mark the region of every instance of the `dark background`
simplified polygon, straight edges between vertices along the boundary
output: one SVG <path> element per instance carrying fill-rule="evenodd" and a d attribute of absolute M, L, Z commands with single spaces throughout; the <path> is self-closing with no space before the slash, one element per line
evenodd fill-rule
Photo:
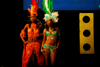
<path fill-rule="evenodd" d="M 71 10 L 67 11 L 68 10 L 64 11 L 61 10 L 57 12 L 59 12 L 59 22 L 54 26 L 58 26 L 60 28 L 61 36 L 61 42 L 58 50 L 56 64 L 58 66 L 64 66 L 73 65 L 77 66 L 84 65 L 98 65 L 99 63 L 99 52 L 100 54 L 99 45 L 100 45 L 99 40 L 100 33 L 99 32 L 99 26 L 100 18 L 99 20 L 100 15 L 99 10 L 89 11 L 69 11 Z M 28 19 L 29 14 L 28 11 L 23 11 L 23 6 L 22 1 L 18 1 L 16 2 L 10 6 L 8 7 L 12 7 L 12 5 L 14 5 L 14 9 L 10 8 L 9 9 L 9 17 L 7 14 L 7 18 L 9 18 L 4 20 L 4 21 L 8 21 L 9 23 L 6 24 L 6 30 L 4 27 L 3 29 L 5 37 L 4 36 L 2 40 L 3 45 L 1 45 L 1 66 L 6 67 L 21 67 L 22 61 L 22 48 L 23 48 L 22 44 L 23 44 L 21 39 L 19 35 L 21 30 L 27 22 L 29 18 Z M 79 13 L 94 13 L 94 42 L 95 54 L 91 55 L 93 54 L 85 55 L 86 54 L 82 55 L 79 52 Z M 37 12 L 39 13 L 39 17 L 38 17 L 43 24 L 44 24 L 44 21 L 42 20 L 44 15 L 44 12 L 40 10 Z M 4 24 L 5 26 L 5 23 Z"/>

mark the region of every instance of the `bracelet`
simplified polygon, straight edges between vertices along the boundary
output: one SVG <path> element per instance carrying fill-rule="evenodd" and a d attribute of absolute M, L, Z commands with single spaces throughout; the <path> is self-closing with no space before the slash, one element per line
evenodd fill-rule
<path fill-rule="evenodd" d="M 43 51 L 42 49 L 41 52 Z"/>

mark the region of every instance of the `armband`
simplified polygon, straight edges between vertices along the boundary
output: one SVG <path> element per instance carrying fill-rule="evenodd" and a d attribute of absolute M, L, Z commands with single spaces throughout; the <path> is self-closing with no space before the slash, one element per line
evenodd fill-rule
<path fill-rule="evenodd" d="M 58 36 L 60 36 L 60 33 L 58 33 Z"/>

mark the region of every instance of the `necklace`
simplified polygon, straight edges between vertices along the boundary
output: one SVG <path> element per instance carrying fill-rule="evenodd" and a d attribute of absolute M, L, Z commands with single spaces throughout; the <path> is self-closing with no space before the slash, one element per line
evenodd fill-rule
<path fill-rule="evenodd" d="M 50 32 L 54 30 L 49 26 L 49 30 Z"/>

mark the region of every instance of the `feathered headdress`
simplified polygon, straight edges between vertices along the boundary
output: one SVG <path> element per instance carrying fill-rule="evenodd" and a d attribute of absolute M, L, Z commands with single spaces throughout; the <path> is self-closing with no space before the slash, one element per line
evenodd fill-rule
<path fill-rule="evenodd" d="M 53 11 L 53 1 L 51 0 L 43 0 L 42 4 L 42 8 L 45 13 L 46 13 L 44 17 L 44 20 L 47 21 L 48 19 L 52 19 L 54 23 L 58 22 L 58 19 L 60 18 L 57 18 L 59 14 L 58 15 L 58 11 L 54 12 Z"/>
<path fill-rule="evenodd" d="M 30 16 L 33 16 L 35 14 L 37 16 L 38 16 L 37 11 L 40 7 L 40 5 L 38 8 L 38 4 L 39 0 L 37 0 L 37 2 L 34 1 L 36 0 L 31 0 L 32 4 L 31 6 L 30 4 L 31 8 L 32 9 L 28 8 L 28 10 L 30 14 Z"/>

